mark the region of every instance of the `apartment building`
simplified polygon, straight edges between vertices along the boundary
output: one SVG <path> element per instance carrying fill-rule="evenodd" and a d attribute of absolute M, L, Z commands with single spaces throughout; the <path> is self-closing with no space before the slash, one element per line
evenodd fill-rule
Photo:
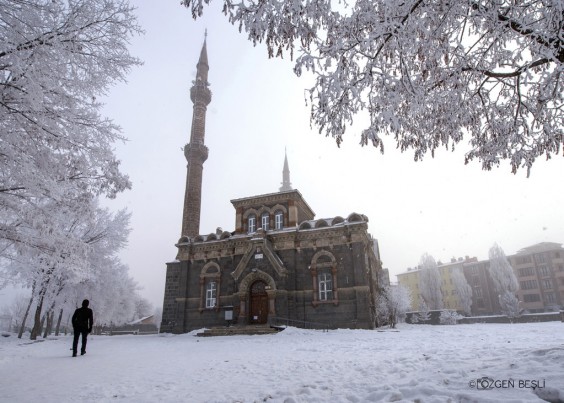
<path fill-rule="evenodd" d="M 516 254 L 508 256 L 508 260 L 519 282 L 519 289 L 517 294 L 522 312 L 533 313 L 557 311 L 564 308 L 564 249 L 560 243 L 544 242 L 520 249 Z M 453 279 L 453 273 L 457 270 L 462 270 L 466 280 L 472 289 L 472 303 L 471 312 L 472 316 L 500 314 L 501 310 L 498 295 L 489 272 L 489 260 L 479 261 L 475 258 L 467 258 L 452 259 L 450 263 L 437 262 L 441 280 L 444 308 L 461 311 L 456 288 Z M 412 310 L 419 310 L 420 301 L 419 276 L 420 269 L 417 267 L 397 275 L 398 283 L 408 288 L 412 296 Z"/>
<path fill-rule="evenodd" d="M 509 256 L 510 263 L 519 282 L 518 296 L 522 309 L 531 313 L 556 311 L 564 307 L 564 249 L 561 244 L 548 242 L 544 242 L 521 249 L 514 255 Z"/>

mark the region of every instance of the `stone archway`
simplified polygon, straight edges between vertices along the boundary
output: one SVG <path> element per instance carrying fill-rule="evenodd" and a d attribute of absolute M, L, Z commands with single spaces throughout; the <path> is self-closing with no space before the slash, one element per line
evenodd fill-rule
<path fill-rule="evenodd" d="M 239 323 L 266 323 L 269 316 L 275 316 L 276 313 L 275 308 L 276 284 L 273 278 L 269 275 L 259 270 L 249 274 L 240 282 L 238 295 L 240 301 L 239 318 Z"/>

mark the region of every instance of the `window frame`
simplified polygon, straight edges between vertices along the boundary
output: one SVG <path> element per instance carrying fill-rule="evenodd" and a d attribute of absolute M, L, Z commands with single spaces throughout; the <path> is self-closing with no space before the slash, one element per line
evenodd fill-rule
<path fill-rule="evenodd" d="M 283 229 L 284 225 L 284 214 L 282 210 L 277 210 L 274 214 L 274 224 L 275 230 L 279 230 Z"/>
<path fill-rule="evenodd" d="M 205 293 L 205 308 L 208 309 L 212 309 L 217 307 L 217 282 L 214 280 L 208 280 L 206 286 Z"/>
<path fill-rule="evenodd" d="M 270 214 L 267 212 L 265 212 L 261 214 L 261 227 L 264 231 L 268 231 L 270 226 Z"/>
<path fill-rule="evenodd" d="M 257 228 L 257 218 L 255 214 L 252 214 L 247 217 L 247 231 L 249 234 L 252 233 L 256 232 Z"/>
<path fill-rule="evenodd" d="M 317 276 L 318 282 L 318 291 L 319 301 L 327 302 L 333 300 L 333 281 L 332 274 L 328 270 L 324 270 L 320 272 L 319 271 Z"/>

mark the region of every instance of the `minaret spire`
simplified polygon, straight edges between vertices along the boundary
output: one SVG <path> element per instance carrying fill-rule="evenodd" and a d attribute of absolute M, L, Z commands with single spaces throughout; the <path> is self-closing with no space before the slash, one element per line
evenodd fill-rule
<path fill-rule="evenodd" d="M 184 148 L 184 153 L 187 160 L 187 176 L 183 212 L 182 231 L 181 236 L 195 237 L 199 234 L 201 203 L 201 194 L 203 171 L 203 163 L 207 160 L 208 154 L 208 148 L 204 145 L 205 135 L 205 121 L 207 106 L 211 101 L 211 91 L 209 90 L 208 75 L 209 67 L 207 53 L 207 29 L 197 65 L 197 70 L 196 77 L 190 90 L 190 97 L 193 103 L 193 114 L 190 138 L 190 142 Z"/>
<path fill-rule="evenodd" d="M 285 151 L 285 155 L 283 171 L 283 179 L 282 186 L 279 188 L 279 192 L 292 190 L 290 179 L 290 174 L 286 150 Z"/>

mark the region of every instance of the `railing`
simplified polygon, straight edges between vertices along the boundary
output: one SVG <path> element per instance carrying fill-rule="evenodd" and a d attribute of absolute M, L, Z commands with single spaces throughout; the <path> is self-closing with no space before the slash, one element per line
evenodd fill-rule
<path fill-rule="evenodd" d="M 283 325 L 296 327 L 306 329 L 320 329 L 324 332 L 328 332 L 332 327 L 325 323 L 320 323 L 293 319 L 278 317 L 269 317 L 269 325 L 272 327 L 278 327 Z"/>

